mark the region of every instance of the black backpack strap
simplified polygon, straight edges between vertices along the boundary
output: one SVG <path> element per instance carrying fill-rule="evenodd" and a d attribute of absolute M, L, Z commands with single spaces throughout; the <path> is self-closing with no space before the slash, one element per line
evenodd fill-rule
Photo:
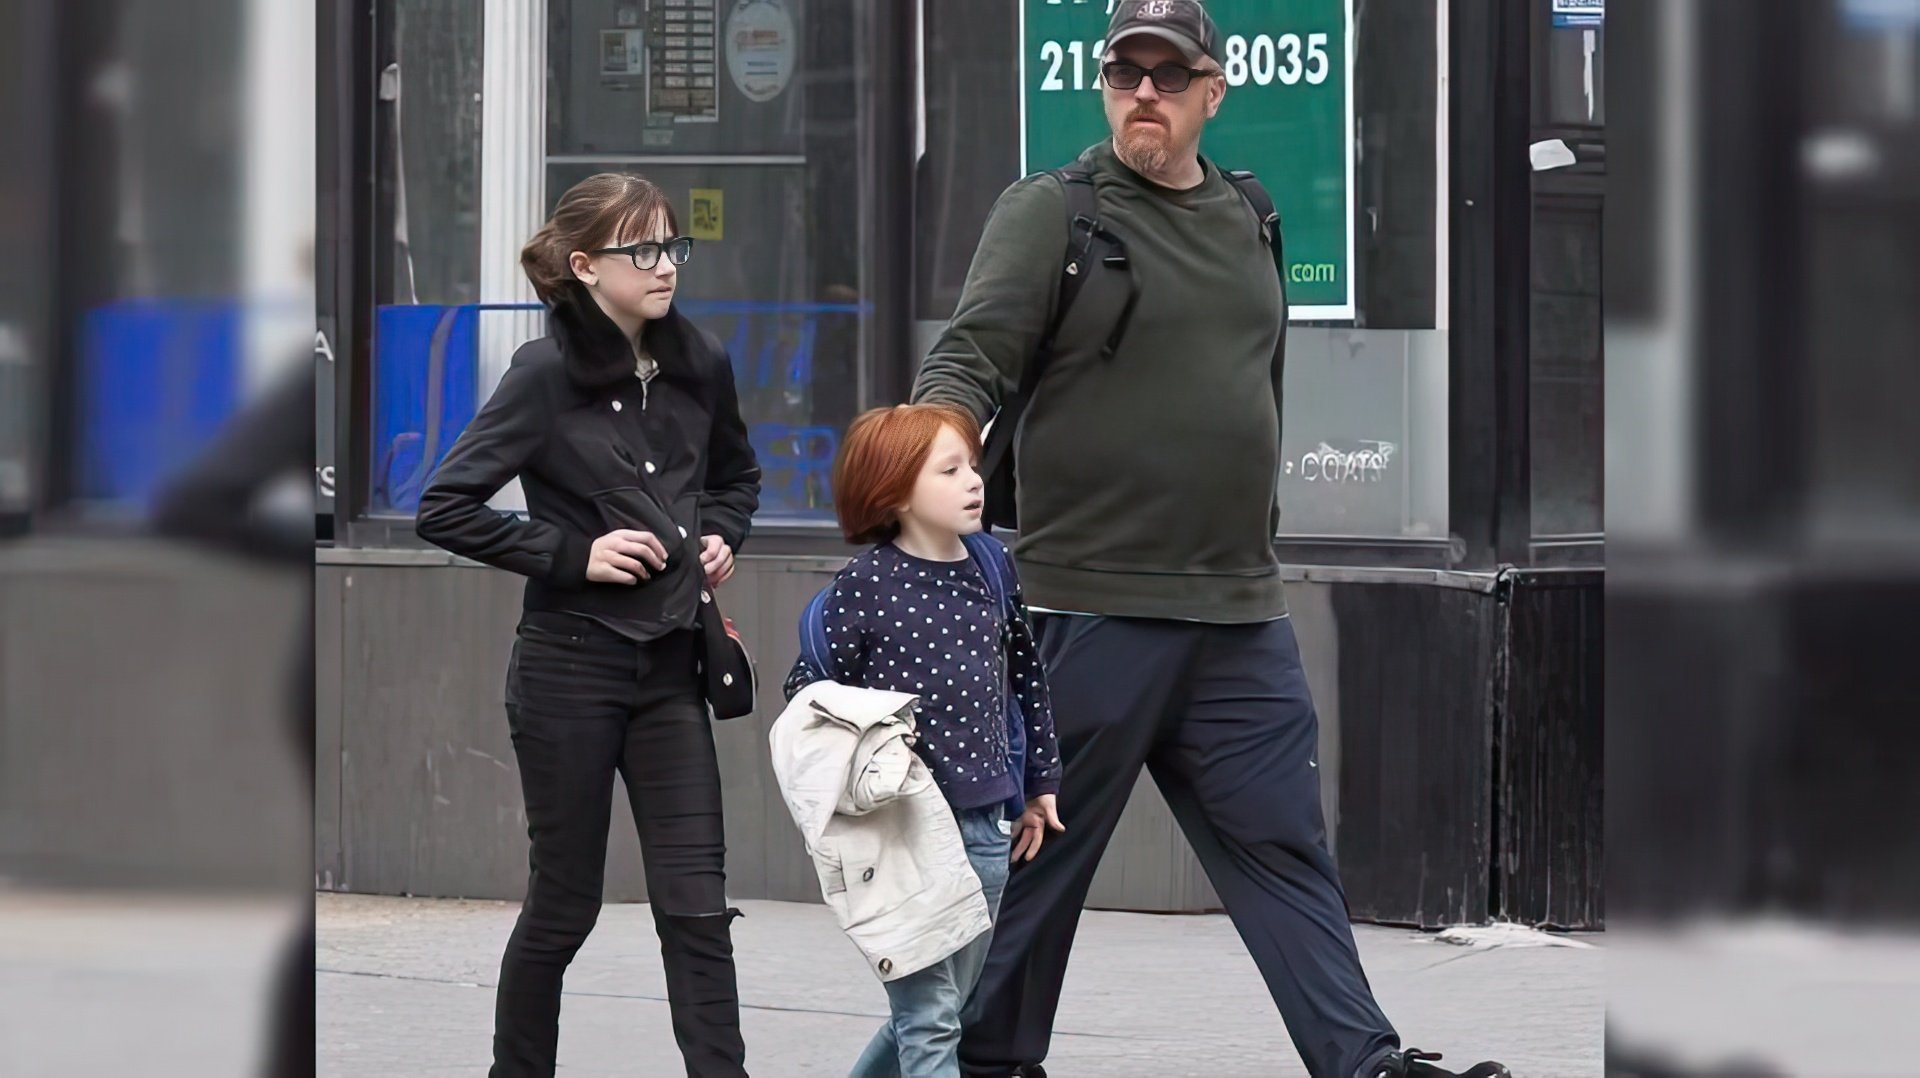
<path fill-rule="evenodd" d="M 1099 217 L 1093 174 L 1084 164 L 1077 164 L 1049 171 L 1062 186 L 1068 229 L 1068 242 L 1061 269 L 1057 293 L 1050 319 L 1033 354 L 1026 358 L 1015 398 L 1014 416 L 1030 401 L 1047 366 L 1058 350 L 1058 333 L 1083 288 L 1099 269 L 1116 269 L 1127 273 L 1130 288 L 1128 300 L 1103 349 L 1103 356 L 1110 358 L 1124 333 L 1138 295 L 1122 241 L 1104 227 Z"/>
<path fill-rule="evenodd" d="M 1055 349 L 1059 329 L 1082 288 L 1091 276 L 1092 246 L 1099 226 L 1096 193 L 1091 172 L 1083 166 L 1077 165 L 1051 170 L 1051 174 L 1061 184 L 1067 222 L 1068 240 L 1051 317 L 1034 353 L 1025 359 L 1017 397 L 1022 404 L 1029 399 Z"/>
<path fill-rule="evenodd" d="M 1083 162 L 1048 171 L 1062 187 L 1068 236 L 1051 316 L 1032 354 L 1025 358 L 1016 392 L 1003 400 L 984 442 L 981 471 L 988 479 L 986 514 L 988 527 L 1014 524 L 1012 443 L 1025 410 L 1058 349 L 1058 335 L 1066 317 L 1088 282 L 1102 273 L 1116 270 L 1126 274 L 1130 292 L 1121 317 L 1109 334 L 1102 354 L 1110 359 L 1125 331 L 1139 293 L 1121 239 L 1106 229 L 1100 219 L 1092 171 Z"/>
<path fill-rule="evenodd" d="M 1281 231 L 1280 217 L 1271 198 L 1253 172 L 1245 170 L 1231 170 L 1224 173 L 1248 205 L 1254 216 L 1263 239 L 1275 253 L 1276 266 L 1279 258 Z"/>
<path fill-rule="evenodd" d="M 1282 320 L 1281 348 L 1284 348 L 1285 337 L 1287 273 L 1283 248 L 1283 236 L 1281 219 L 1270 196 L 1251 171 L 1243 170 L 1224 171 L 1224 175 L 1242 196 L 1256 222 L 1263 240 L 1268 246 L 1281 287 L 1283 313 Z"/>
<path fill-rule="evenodd" d="M 1121 315 L 1111 329 L 1102 350 L 1102 357 L 1110 359 L 1123 338 L 1139 296 L 1123 239 L 1106 229 L 1099 215 L 1093 174 L 1084 162 L 1048 171 L 1062 186 L 1067 223 L 1068 240 L 1051 317 L 1034 352 L 1024 365 L 1017 398 L 1024 402 L 1030 399 L 1049 361 L 1058 352 L 1058 334 L 1081 291 L 1102 269 L 1124 271 L 1130 291 Z"/>

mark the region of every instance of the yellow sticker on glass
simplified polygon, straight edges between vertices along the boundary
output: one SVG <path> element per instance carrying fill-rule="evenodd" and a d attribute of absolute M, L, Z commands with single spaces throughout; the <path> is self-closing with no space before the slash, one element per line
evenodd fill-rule
<path fill-rule="evenodd" d="M 708 189 L 696 188 L 691 190 L 690 207 L 690 236 L 699 241 L 722 241 L 724 229 L 724 195 L 722 189 Z"/>

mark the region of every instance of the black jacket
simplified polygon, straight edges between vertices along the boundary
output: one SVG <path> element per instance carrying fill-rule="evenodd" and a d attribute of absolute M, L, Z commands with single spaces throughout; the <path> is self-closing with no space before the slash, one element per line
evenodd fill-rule
<path fill-rule="evenodd" d="M 634 350 L 582 286 L 551 308 L 548 335 L 519 348 L 500 384 L 447 454 L 421 498 L 416 527 L 420 537 L 457 554 L 526 576 L 525 609 L 583 614 L 641 641 L 693 624 L 700 586 L 698 537 L 717 533 L 736 551 L 744 545 L 758 501 L 760 471 L 740 416 L 731 364 L 720 342 L 675 311 L 647 325 L 641 339 L 660 369 L 649 385 L 636 378 Z M 655 532 L 669 552 L 668 569 L 637 585 L 589 583 L 585 576 L 593 540 L 619 527 Z M 494 511 L 485 502 L 516 475 L 522 480 L 529 520 Z"/>

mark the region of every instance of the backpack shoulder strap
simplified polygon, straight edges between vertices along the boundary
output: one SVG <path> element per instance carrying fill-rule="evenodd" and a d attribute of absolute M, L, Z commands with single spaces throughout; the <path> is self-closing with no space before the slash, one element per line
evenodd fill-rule
<path fill-rule="evenodd" d="M 1084 164 L 1078 163 L 1049 171 L 1062 187 L 1067 227 L 1068 241 L 1061 268 L 1056 300 L 1050 318 L 1035 353 L 1023 367 L 1020 397 L 1029 400 L 1046 364 L 1056 350 L 1057 334 L 1086 282 L 1093 276 L 1094 243 L 1103 233 L 1099 220 L 1096 190 L 1092 173 Z"/>
<path fill-rule="evenodd" d="M 1004 398 L 984 441 L 981 472 L 990 478 L 1000 477 L 995 486 L 1003 492 L 1011 487 L 1012 447 L 1027 404 L 1031 401 L 1057 349 L 1057 337 L 1063 322 L 1097 265 L 1114 261 L 1111 257 L 1102 258 L 1102 250 L 1120 251 L 1119 241 L 1101 228 L 1093 171 L 1083 161 L 1041 173 L 1061 185 L 1068 239 L 1060 266 L 1052 309 L 1034 350 L 1024 358 L 1018 382 L 1011 396 Z M 992 524 L 1010 524 L 1012 508 L 1009 503 L 1000 510 L 1004 519 L 989 519 Z M 1104 239 L 1107 247 L 1097 250 L 1095 245 Z M 990 495 L 989 506 L 996 500 Z"/>
<path fill-rule="evenodd" d="M 996 602 L 1003 607 L 1007 607 L 1011 600 L 1009 587 L 1006 578 L 1004 559 L 1004 548 L 998 540 L 983 531 L 962 536 L 971 557 L 979 567 Z"/>
<path fill-rule="evenodd" d="M 1070 236 L 1084 227 L 1089 227 L 1098 222 L 1096 192 L 1092 171 L 1082 163 L 1076 163 L 1049 171 L 1062 186 Z"/>
<path fill-rule="evenodd" d="M 820 679 L 832 679 L 834 672 L 828 660 L 831 649 L 826 637 L 825 624 L 825 611 L 838 579 L 816 592 L 803 609 L 799 624 L 799 655 Z"/>
<path fill-rule="evenodd" d="M 1277 251 L 1281 233 L 1280 217 L 1270 196 L 1253 172 L 1248 170 L 1231 170 L 1223 173 L 1240 194 L 1253 213 L 1264 240 Z"/>
<path fill-rule="evenodd" d="M 1093 172 L 1083 161 L 1047 172 L 1062 188 L 1068 239 L 1062 260 L 1052 309 L 1034 350 L 1025 357 L 1014 393 L 1004 398 L 983 443 L 981 473 L 989 478 L 989 510 L 989 523 L 995 526 L 1012 523 L 1013 446 L 1025 411 L 1058 349 L 1057 337 L 1070 311 L 1088 282 L 1097 276 L 1107 281 L 1114 272 L 1125 274 L 1128 293 L 1122 314 L 1110 331 L 1102 355 L 1110 360 L 1125 332 L 1140 292 L 1127 258 L 1124 241 L 1101 224 Z"/>
<path fill-rule="evenodd" d="M 962 536 L 970 557 L 979 567 L 991 594 L 1003 611 L 1008 635 L 1002 640 L 1012 643 L 1017 617 L 1007 578 L 1008 554 L 1004 545 L 985 531 Z M 1020 699 L 1020 692 L 1013 679 L 1012 665 L 1009 661 L 1003 685 L 1006 703 L 1007 755 L 1009 770 L 1016 778 L 1016 791 L 1003 806 L 1009 818 L 1018 818 L 1025 805 L 1024 791 L 1019 789 L 1026 756 L 1025 715 Z"/>
<path fill-rule="evenodd" d="M 1223 173 L 1241 195 L 1255 218 L 1261 235 L 1269 250 L 1281 287 L 1284 330 L 1287 273 L 1283 248 L 1283 237 L 1281 219 L 1269 193 L 1250 170 L 1231 170 Z M 1285 334 L 1283 330 L 1280 347 L 1284 348 Z"/>
<path fill-rule="evenodd" d="M 1102 358 L 1111 359 L 1125 334 L 1139 296 L 1137 281 L 1133 278 L 1124 240 L 1106 228 L 1099 214 L 1092 170 L 1081 161 L 1051 172 L 1061 181 L 1065 198 L 1069 240 L 1062 267 L 1058 296 L 1050 322 L 1042 337 L 1037 354 L 1048 359 L 1057 351 L 1057 335 L 1076 298 L 1098 269 L 1118 271 L 1127 275 L 1128 295 L 1120 317 L 1111 328 L 1102 350 Z"/>
<path fill-rule="evenodd" d="M 1097 215 L 1092 171 L 1082 162 L 1075 163 L 1048 171 L 1064 186 L 1070 221 L 1077 215 L 1092 221 Z"/>

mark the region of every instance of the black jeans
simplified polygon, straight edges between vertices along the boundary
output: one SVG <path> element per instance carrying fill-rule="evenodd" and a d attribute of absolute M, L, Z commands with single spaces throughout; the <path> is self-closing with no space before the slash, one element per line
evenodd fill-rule
<path fill-rule="evenodd" d="M 713 738 L 695 672 L 695 634 L 686 631 L 639 646 L 584 617 L 536 612 L 523 616 L 508 673 L 507 712 L 523 787 L 531 846 L 528 894 L 503 958 L 496 1007 L 493 1078 L 555 1073 L 562 980 L 566 968 L 595 924 L 601 906 L 614 776 L 623 777 L 640 837 L 650 902 L 661 945 L 673 1026 L 690 1077 L 745 1075 L 729 923 L 739 912 L 726 907 L 720 780 Z"/>
<path fill-rule="evenodd" d="M 1301 1059 L 1316 1078 L 1359 1076 L 1400 1043 L 1376 1002 L 1359 961 L 1335 864 L 1326 846 L 1318 777 L 1317 722 L 1290 619 L 1238 626 L 1043 613 L 1035 620 L 1065 769 L 1059 803 L 1069 829 L 1048 839 L 1035 860 L 1014 864 L 984 971 L 962 1019 L 961 1070 L 972 1078 L 999 1078 L 1045 1058 L 1078 920 L 1097 867 L 1144 765 L 1152 774 L 1267 984 Z"/>

